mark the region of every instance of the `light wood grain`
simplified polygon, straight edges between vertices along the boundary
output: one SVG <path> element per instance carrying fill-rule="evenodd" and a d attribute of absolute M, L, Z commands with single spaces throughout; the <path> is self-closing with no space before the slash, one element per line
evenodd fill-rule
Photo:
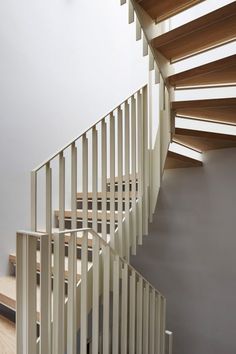
<path fill-rule="evenodd" d="M 181 59 L 217 46 L 227 42 L 235 40 L 236 36 L 236 1 L 219 9 L 197 19 L 181 26 L 153 39 L 153 46 L 163 55 L 169 60 L 174 61 Z"/>
<path fill-rule="evenodd" d="M 15 324 L 0 315 L 0 354 L 16 354 L 16 331 Z"/>

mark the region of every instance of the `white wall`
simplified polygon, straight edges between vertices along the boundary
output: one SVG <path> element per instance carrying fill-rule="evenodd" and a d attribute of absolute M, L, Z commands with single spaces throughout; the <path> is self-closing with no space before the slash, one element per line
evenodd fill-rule
<path fill-rule="evenodd" d="M 72 0 L 50 1 L 11 0 L 0 2 L 0 130 L 1 134 L 0 147 L 0 274 L 6 273 L 7 269 L 9 250 L 15 250 L 15 235 L 16 229 L 29 229 L 29 190 L 30 186 L 29 171 L 40 163 L 70 140 L 81 133 L 93 123 L 144 84 L 147 80 L 146 59 L 142 59 L 141 44 L 135 41 L 135 27 L 127 25 L 127 6 L 119 7 L 119 0 L 106 0 L 76 1 Z"/>
<path fill-rule="evenodd" d="M 235 312 L 236 304 L 236 233 L 236 148 L 213 151 L 206 153 L 204 157 L 205 163 L 204 167 L 170 170 L 165 172 L 153 222 L 150 226 L 150 235 L 144 238 L 144 245 L 139 247 L 137 256 L 132 258 L 131 262 L 149 281 L 167 297 L 167 328 L 174 332 L 174 354 L 236 354 L 235 336 L 236 320 Z"/>

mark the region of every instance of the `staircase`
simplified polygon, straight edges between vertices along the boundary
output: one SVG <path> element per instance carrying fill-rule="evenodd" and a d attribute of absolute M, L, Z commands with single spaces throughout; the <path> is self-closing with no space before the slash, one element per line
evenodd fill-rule
<path fill-rule="evenodd" d="M 32 171 L 31 176 L 31 231 L 18 231 L 16 253 L 10 254 L 11 276 L 0 278 L 0 301 L 3 312 L 14 321 L 17 303 L 17 354 L 28 354 L 121 353 L 172 354 L 172 333 L 166 330 L 166 298 L 129 264 L 130 253 L 134 255 L 148 233 L 148 226 L 152 221 L 164 168 L 201 167 L 204 163 L 193 155 L 209 150 L 236 146 L 236 134 L 231 133 L 230 128 L 236 125 L 236 97 L 175 101 L 175 93 L 180 90 L 190 90 L 234 86 L 236 81 L 236 54 L 177 73 L 172 73 L 174 64 L 235 41 L 236 33 L 236 2 L 226 5 L 172 30 L 166 30 L 166 22 L 173 16 L 203 2 L 198 0 L 186 1 L 121 0 L 122 5 L 127 3 L 128 21 L 136 25 L 136 40 L 143 41 L 143 55 L 149 57 L 150 81 L 106 115 L 85 132 Z M 188 153 L 181 153 L 172 146 L 185 149 Z M 158 107 L 158 113 L 154 115 L 154 108 Z M 15 353 L 12 345 L 9 353 Z M 223 127 L 228 126 L 227 134 Z"/>

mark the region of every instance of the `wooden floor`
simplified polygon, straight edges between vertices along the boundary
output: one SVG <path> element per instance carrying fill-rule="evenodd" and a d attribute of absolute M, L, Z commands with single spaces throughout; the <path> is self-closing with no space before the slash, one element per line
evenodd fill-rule
<path fill-rule="evenodd" d="M 16 332 L 15 325 L 11 322 L 0 315 L 0 354 L 16 354 Z"/>

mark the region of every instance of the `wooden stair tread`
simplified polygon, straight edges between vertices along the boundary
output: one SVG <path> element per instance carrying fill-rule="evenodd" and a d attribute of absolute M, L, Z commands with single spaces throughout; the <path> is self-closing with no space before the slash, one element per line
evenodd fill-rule
<path fill-rule="evenodd" d="M 203 165 L 202 162 L 183 155 L 176 153 L 177 152 L 168 151 L 167 158 L 165 164 L 165 169 L 185 168 L 190 167 L 199 167 Z"/>
<path fill-rule="evenodd" d="M 16 328 L 15 324 L 10 321 L 2 316 L 0 314 L 0 354 L 16 354 Z"/>
<path fill-rule="evenodd" d="M 79 259 L 77 259 L 77 277 L 78 281 L 80 279 L 81 271 L 81 260 Z M 16 255 L 15 253 L 11 253 L 9 256 L 9 262 L 14 265 L 16 264 Z M 68 279 L 68 257 L 65 256 L 65 279 Z M 40 251 L 37 251 L 37 271 L 40 271 Z M 52 271 L 53 273 L 54 256 L 52 253 Z M 92 263 L 90 262 L 88 262 L 88 269 L 91 267 Z"/>
<path fill-rule="evenodd" d="M 9 308 L 13 310 L 16 310 L 16 277 L 12 276 L 2 276 L 4 277 L 0 277 L 0 303 Z M 37 287 L 37 312 L 39 312 L 40 308 L 40 289 L 38 285 Z"/>
<path fill-rule="evenodd" d="M 236 147 L 236 136 L 229 135 L 209 132 L 178 128 L 176 128 L 174 133 L 173 140 L 178 143 L 183 144 L 189 147 L 197 150 L 202 152 L 210 150 L 226 148 Z"/>
<path fill-rule="evenodd" d="M 160 22 L 185 10 L 203 1 L 204 0 L 177 0 L 179 1 L 173 0 L 158 1 L 154 0 L 140 0 L 138 1 L 137 1 L 140 5 L 156 22 Z"/>
<path fill-rule="evenodd" d="M 173 61 L 179 60 L 225 43 L 235 40 L 236 36 L 236 1 L 196 19 L 181 26 L 153 39 L 153 46 L 163 55 L 170 60 Z"/>
<path fill-rule="evenodd" d="M 82 200 L 84 195 L 84 193 L 82 192 L 78 192 L 77 194 L 77 198 L 78 200 Z M 88 200 L 91 201 L 93 197 L 93 192 L 88 192 L 87 197 Z M 97 199 L 100 200 L 102 199 L 103 193 L 101 192 L 97 192 Z M 109 200 L 111 196 L 111 194 L 110 192 L 106 192 L 106 199 Z M 131 199 L 133 195 L 133 194 L 134 193 L 130 191 L 129 193 L 130 197 Z M 113 193 L 115 194 L 115 198 L 118 199 L 118 192 Z M 122 193 L 122 198 L 125 199 L 125 192 Z M 135 195 L 137 195 L 137 192 L 135 192 Z"/>
<path fill-rule="evenodd" d="M 83 211 L 81 210 L 77 210 L 77 219 L 82 219 L 84 215 Z M 72 214 L 71 210 L 66 210 L 64 214 L 65 216 L 65 218 L 71 218 Z M 97 216 L 98 220 L 102 220 L 102 217 L 103 211 L 99 210 L 97 212 Z M 91 220 L 92 220 L 93 216 L 93 212 L 94 211 L 90 210 L 88 212 L 88 219 Z M 108 211 L 106 211 L 106 219 L 109 220 L 110 220 L 110 212 Z M 59 210 L 55 210 L 55 216 L 58 217 L 59 217 Z M 118 213 L 119 212 L 115 211 L 115 220 L 118 220 Z M 124 215 L 124 212 L 123 213 Z"/>
<path fill-rule="evenodd" d="M 198 67 L 170 76 L 168 79 L 169 84 L 172 86 L 182 88 L 180 87 L 193 86 L 218 85 L 231 84 L 236 83 L 236 54 Z"/>
<path fill-rule="evenodd" d="M 176 115 L 185 117 L 194 118 L 201 120 L 216 122 L 228 124 L 236 124 L 236 98 L 225 98 L 221 99 L 196 100 L 186 101 L 178 101 L 172 102 L 171 106 Z"/>

